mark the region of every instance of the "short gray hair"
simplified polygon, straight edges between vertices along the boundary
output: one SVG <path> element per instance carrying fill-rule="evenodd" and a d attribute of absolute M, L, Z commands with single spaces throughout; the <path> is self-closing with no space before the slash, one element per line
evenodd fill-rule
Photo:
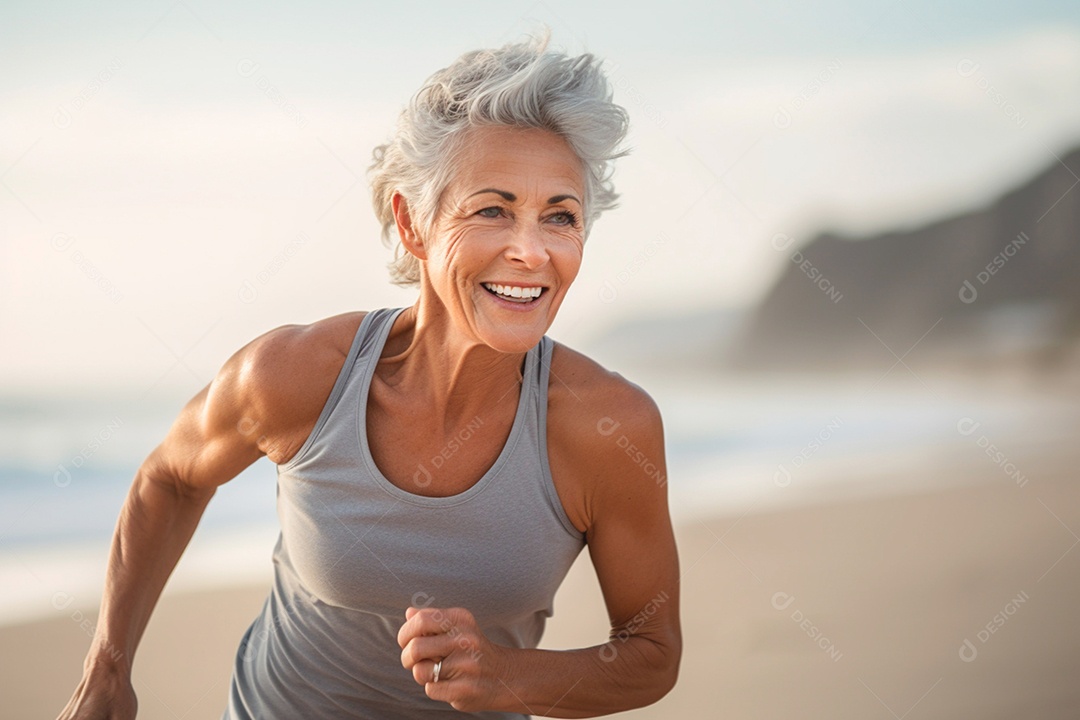
<path fill-rule="evenodd" d="M 583 217 L 585 239 L 601 212 L 616 207 L 618 197 L 611 180 L 614 159 L 628 154 L 621 146 L 628 129 L 627 111 L 612 101 L 613 91 L 596 58 L 589 53 L 574 57 L 548 49 L 550 32 L 545 30 L 542 35 L 497 49 L 470 51 L 430 77 L 400 114 L 392 140 L 375 148 L 370 172 L 373 204 L 382 229 L 382 242 L 394 250 L 394 258 L 388 265 L 393 283 L 412 287 L 420 281 L 420 262 L 400 245 L 391 203 L 395 192 L 402 193 L 421 238 L 429 235 L 434 226 L 442 194 L 449 183 L 457 157 L 464 148 L 468 131 L 481 126 L 504 126 L 547 129 L 562 137 L 582 162 L 585 178 Z"/>

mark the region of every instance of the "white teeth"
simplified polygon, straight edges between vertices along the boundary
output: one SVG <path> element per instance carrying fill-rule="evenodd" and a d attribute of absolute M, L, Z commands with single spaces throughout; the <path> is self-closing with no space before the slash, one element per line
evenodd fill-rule
<path fill-rule="evenodd" d="M 543 289 L 540 287 L 527 287 L 500 285 L 489 283 L 483 283 L 484 287 L 500 295 L 515 298 L 534 298 L 539 297 Z"/>

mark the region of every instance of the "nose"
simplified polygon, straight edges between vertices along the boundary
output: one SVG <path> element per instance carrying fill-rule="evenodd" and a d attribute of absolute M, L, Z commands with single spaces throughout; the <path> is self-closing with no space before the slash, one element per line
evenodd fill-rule
<path fill-rule="evenodd" d="M 541 267 L 548 261 L 549 257 L 543 230 L 538 227 L 523 227 L 515 230 L 512 235 L 505 251 L 505 257 L 511 262 L 528 269 L 535 269 Z"/>

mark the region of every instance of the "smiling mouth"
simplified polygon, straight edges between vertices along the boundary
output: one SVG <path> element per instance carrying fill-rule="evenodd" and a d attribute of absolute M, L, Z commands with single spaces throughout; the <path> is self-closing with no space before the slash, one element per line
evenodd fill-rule
<path fill-rule="evenodd" d="M 547 288 L 537 286 L 529 287 L 502 285 L 491 283 L 480 283 L 485 290 L 491 294 L 501 299 L 522 304 L 527 304 L 533 302 L 537 299 L 545 292 Z"/>

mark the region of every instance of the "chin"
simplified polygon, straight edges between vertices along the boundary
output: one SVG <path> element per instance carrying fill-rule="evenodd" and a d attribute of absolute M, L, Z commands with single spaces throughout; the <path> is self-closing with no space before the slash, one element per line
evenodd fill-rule
<path fill-rule="evenodd" d="M 500 327 L 493 327 L 486 322 L 487 327 L 478 328 L 481 341 L 493 349 L 505 353 L 515 354 L 527 352 L 538 343 L 546 331 L 546 323 L 524 322 L 517 326 L 512 326 L 504 324 Z"/>
<path fill-rule="evenodd" d="M 547 297 L 542 296 L 535 301 L 538 305 L 528 310 L 520 310 L 514 307 L 509 307 L 486 296 L 487 291 L 481 291 L 486 294 L 475 298 L 476 303 L 474 307 L 477 333 L 480 340 L 490 347 L 498 351 L 508 353 L 523 353 L 535 346 L 550 327 L 562 298 L 562 293 L 554 293 Z"/>

